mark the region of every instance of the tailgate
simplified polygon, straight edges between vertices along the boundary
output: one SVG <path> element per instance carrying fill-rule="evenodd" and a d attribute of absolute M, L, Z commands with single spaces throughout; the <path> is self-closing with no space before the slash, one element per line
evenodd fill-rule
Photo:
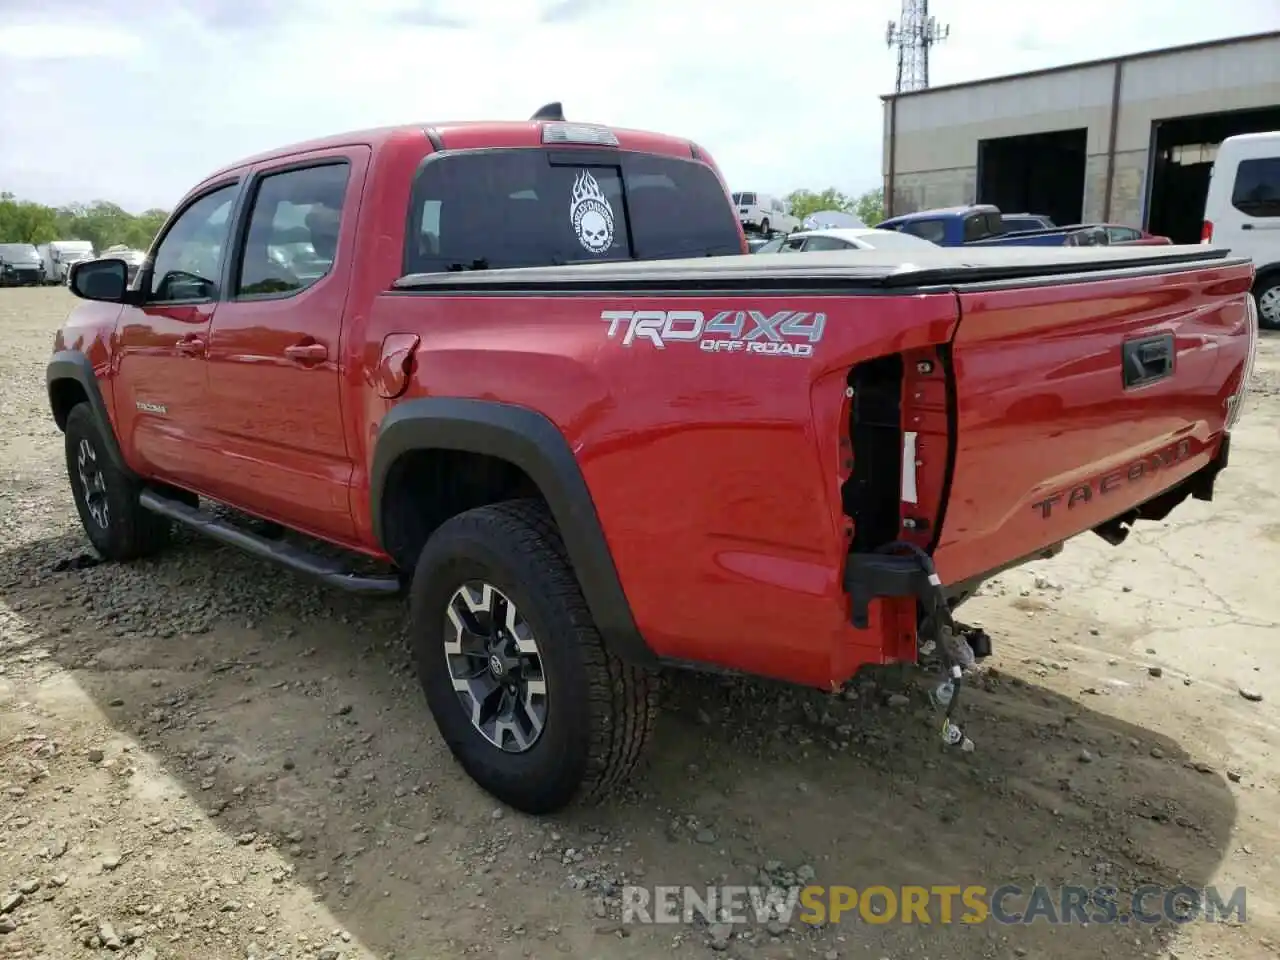
<path fill-rule="evenodd" d="M 1256 335 L 1247 306 L 1251 268 L 1237 263 L 1081 282 L 1060 278 L 1050 283 L 959 289 L 960 319 L 952 345 L 955 404 L 951 480 L 934 556 L 940 578 L 949 585 L 980 575 L 1119 516 L 1184 480 L 1215 456 Z"/>

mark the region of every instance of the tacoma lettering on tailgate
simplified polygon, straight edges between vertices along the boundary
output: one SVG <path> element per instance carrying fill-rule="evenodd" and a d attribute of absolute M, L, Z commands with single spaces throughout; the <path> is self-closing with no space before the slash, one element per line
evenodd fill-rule
<path fill-rule="evenodd" d="M 1039 512 L 1042 518 L 1049 518 L 1055 505 L 1065 502 L 1067 509 L 1092 502 L 1095 497 L 1104 496 L 1151 475 L 1157 471 L 1186 459 L 1191 454 L 1191 439 L 1183 438 L 1121 468 L 1109 472 L 1035 502 L 1030 506 Z"/>
<path fill-rule="evenodd" d="M 697 342 L 703 352 L 741 352 L 769 355 L 812 357 L 815 343 L 822 340 L 826 319 L 825 314 L 784 310 L 771 313 L 758 310 L 726 310 L 717 312 L 709 320 L 702 311 L 678 310 L 610 311 L 601 312 L 601 320 L 609 322 L 608 337 L 613 340 L 622 333 L 622 346 L 629 347 L 638 339 L 647 341 L 659 349 L 665 349 L 669 341 Z"/>

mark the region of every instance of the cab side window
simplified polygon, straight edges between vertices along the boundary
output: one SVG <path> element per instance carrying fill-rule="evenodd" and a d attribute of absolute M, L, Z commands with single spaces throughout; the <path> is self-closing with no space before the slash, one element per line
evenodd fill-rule
<path fill-rule="evenodd" d="M 1280 218 L 1280 157 L 1246 159 L 1240 162 L 1233 187 L 1231 202 L 1236 209 L 1248 216 L 1259 218 Z"/>
<path fill-rule="evenodd" d="M 187 207 L 164 236 L 155 252 L 147 298 L 149 302 L 202 301 L 216 299 L 223 255 L 228 237 L 230 211 L 239 189 L 239 183 L 232 183 L 206 194 Z"/>
<path fill-rule="evenodd" d="M 340 161 L 263 176 L 256 187 L 238 273 L 236 297 L 293 295 L 308 288 L 329 274 L 333 268 L 350 168 L 348 162 Z"/>

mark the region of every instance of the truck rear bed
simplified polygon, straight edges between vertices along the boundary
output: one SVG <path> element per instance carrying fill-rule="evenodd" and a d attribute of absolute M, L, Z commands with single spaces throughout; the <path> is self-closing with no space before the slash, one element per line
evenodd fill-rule
<path fill-rule="evenodd" d="M 1250 261 L 1199 245 L 1156 248 L 940 248 L 905 257 L 868 251 L 744 256 L 412 275 L 398 281 L 375 312 L 402 326 L 412 317 L 442 349 L 423 376 L 443 391 L 471 389 L 449 371 L 448 351 L 501 335 L 530 371 L 544 350 L 556 358 L 557 384 L 579 374 L 558 359 L 571 354 L 583 368 L 577 392 L 594 397 L 589 412 L 572 403 L 573 392 L 526 375 L 530 406 L 550 411 L 579 458 L 637 622 L 659 654 L 806 682 L 838 682 L 867 658 L 914 657 L 914 601 L 904 593 L 870 590 L 885 599 L 849 638 L 846 590 L 864 558 L 899 540 L 930 552 L 943 583 L 959 592 L 989 574 L 1093 528 L 1119 540 L 1124 520 L 1156 515 L 1190 493 L 1205 495 L 1218 468 L 1256 334 L 1248 298 Z M 748 638 L 714 611 L 735 609 L 757 628 Z M 825 665 L 803 657 L 830 637 Z"/>
<path fill-rule="evenodd" d="M 1036 280 L 1053 283 L 1077 275 L 1105 274 L 1123 276 L 1132 271 L 1161 271 L 1214 263 L 1223 265 L 1249 262 L 1246 258 L 1231 257 L 1229 251 L 1197 245 L 1170 245 L 1159 248 L 1109 247 L 940 247 L 904 255 L 902 251 L 842 251 L 795 254 L 768 254 L 645 261 L 575 263 L 562 266 L 407 275 L 396 282 L 396 290 L 467 289 L 536 290 L 559 291 L 605 289 L 688 291 L 701 287 L 758 291 L 802 289 L 806 291 L 945 287 L 983 283 Z"/>

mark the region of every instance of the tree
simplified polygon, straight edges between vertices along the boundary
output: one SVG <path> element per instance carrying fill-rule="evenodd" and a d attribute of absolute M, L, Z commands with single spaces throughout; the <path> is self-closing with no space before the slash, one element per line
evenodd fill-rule
<path fill-rule="evenodd" d="M 793 214 L 803 220 L 814 213 L 831 210 L 842 211 L 856 216 L 869 227 L 874 226 L 884 219 L 883 204 L 883 189 L 879 188 L 869 191 L 856 198 L 852 198 L 833 187 L 829 187 L 819 192 L 806 189 L 797 189 L 787 196 Z"/>
<path fill-rule="evenodd" d="M 75 203 L 60 208 L 19 200 L 11 193 L 3 192 L 0 196 L 0 242 L 12 242 L 40 244 L 53 240 L 74 239 L 91 241 L 98 252 L 113 244 L 123 244 L 132 248 L 147 249 L 168 216 L 165 210 L 151 209 L 137 215 L 131 214 L 115 203 L 99 200 L 89 204 Z"/>
<path fill-rule="evenodd" d="M 52 208 L 28 201 L 18 201 L 11 192 L 0 193 L 0 242 L 13 242 L 37 244 L 58 238 L 57 212 Z"/>
<path fill-rule="evenodd" d="M 861 195 L 856 202 L 854 211 L 856 216 L 869 227 L 874 227 L 885 219 L 884 206 L 884 195 L 883 188 L 876 188 Z"/>
<path fill-rule="evenodd" d="M 794 190 L 787 198 L 793 215 L 803 220 L 814 213 L 827 210 L 837 210 L 852 213 L 854 202 L 847 196 L 832 186 L 820 192 L 803 189 Z"/>

